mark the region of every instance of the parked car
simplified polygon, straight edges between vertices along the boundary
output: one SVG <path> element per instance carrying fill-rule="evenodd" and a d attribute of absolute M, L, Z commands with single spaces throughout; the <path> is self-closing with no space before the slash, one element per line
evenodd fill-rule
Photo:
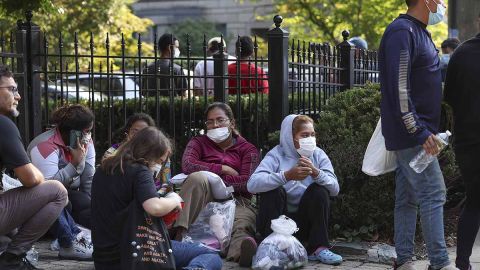
<path fill-rule="evenodd" d="M 123 99 L 125 88 L 125 99 L 131 99 L 138 98 L 140 94 L 140 89 L 134 78 L 130 76 L 124 76 L 120 74 L 113 74 L 109 76 L 97 74 L 94 74 L 93 77 L 89 74 L 80 74 L 78 77 L 78 82 L 80 86 L 88 89 L 92 88 L 92 78 L 93 80 L 93 92 L 98 95 L 106 98 L 110 95 L 114 99 Z M 77 79 L 75 75 L 72 75 L 63 80 L 63 84 L 75 87 Z M 57 85 L 59 85 L 61 81 L 57 81 Z M 110 79 L 110 88 L 108 83 Z M 125 80 L 125 86 L 124 83 L 124 78 Z"/>
<path fill-rule="evenodd" d="M 59 83 L 55 85 L 50 82 L 48 85 L 47 91 L 49 99 L 56 100 L 62 99 L 71 101 L 76 100 L 77 94 L 77 90 L 75 85 L 63 85 L 63 89 Z M 102 97 L 99 93 L 91 92 L 87 87 L 80 85 L 78 94 L 80 99 L 92 99 L 95 101 L 99 101 L 108 97 L 106 96 Z M 41 83 L 41 87 L 42 97 L 43 99 L 45 92 L 44 83 Z M 62 93 L 63 90 L 63 94 Z"/>

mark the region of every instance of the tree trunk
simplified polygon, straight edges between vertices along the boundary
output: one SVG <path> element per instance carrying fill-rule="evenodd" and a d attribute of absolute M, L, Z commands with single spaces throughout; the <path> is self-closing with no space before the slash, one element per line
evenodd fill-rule
<path fill-rule="evenodd" d="M 456 19 L 459 32 L 459 37 L 461 41 L 466 40 L 476 35 L 480 30 L 480 0 L 456 0 Z"/>

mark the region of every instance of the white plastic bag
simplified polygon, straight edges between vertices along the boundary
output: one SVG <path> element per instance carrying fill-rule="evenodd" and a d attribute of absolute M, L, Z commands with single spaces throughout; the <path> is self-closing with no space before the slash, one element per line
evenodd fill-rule
<path fill-rule="evenodd" d="M 221 177 L 214 173 L 207 171 L 199 171 L 206 176 L 209 182 L 212 193 L 213 198 L 219 200 L 223 200 L 231 197 L 231 195 L 234 191 L 232 186 L 227 187 L 221 178 Z M 177 185 L 182 185 L 185 180 L 188 176 L 188 175 L 182 173 L 177 175 L 170 179 L 170 183 Z"/>
<path fill-rule="evenodd" d="M 362 166 L 362 171 L 366 174 L 372 176 L 376 176 L 387 173 L 393 171 L 397 168 L 396 158 L 395 153 L 390 151 L 386 150 L 385 144 L 385 140 L 382 134 L 381 119 L 379 119 L 375 130 L 373 133 L 366 150 L 365 153 Z"/>
<path fill-rule="evenodd" d="M 23 186 L 21 182 L 17 179 L 11 177 L 4 173 L 3 175 L 2 173 L 2 183 L 4 192 L 8 191 L 8 190 Z"/>
<path fill-rule="evenodd" d="M 189 227 L 186 236 L 181 240 L 184 242 L 201 242 L 206 246 L 216 250 L 219 250 L 226 255 L 231 238 L 235 213 L 235 207 L 236 205 L 234 200 L 229 200 L 225 202 L 209 202 L 200 213 L 195 222 Z"/>
<path fill-rule="evenodd" d="M 291 219 L 283 215 L 276 219 L 271 221 L 271 226 L 273 233 L 263 240 L 259 246 L 252 262 L 252 268 L 256 270 L 275 269 L 293 269 L 305 266 L 308 262 L 307 252 L 303 246 L 293 235 L 298 229 L 295 222 Z"/>

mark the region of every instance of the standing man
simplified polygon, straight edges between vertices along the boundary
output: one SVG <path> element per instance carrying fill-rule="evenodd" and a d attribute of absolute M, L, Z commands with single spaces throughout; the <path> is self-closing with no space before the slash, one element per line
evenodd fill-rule
<path fill-rule="evenodd" d="M 379 51 L 380 59 L 380 79 L 382 96 L 381 107 L 382 132 L 384 136 L 387 150 L 396 152 L 397 162 L 394 218 L 395 222 L 395 246 L 397 254 L 395 269 L 408 270 L 416 269 L 413 264 L 414 243 L 418 206 L 420 211 L 422 230 L 430 262 L 429 269 L 457 269 L 450 264 L 444 237 L 443 208 L 446 198 L 446 190 L 441 170 L 437 158 L 421 173 L 417 173 L 409 166 L 409 162 L 423 149 L 429 154 L 434 155 L 439 154 L 435 141 L 435 135 L 438 131 L 441 111 L 442 89 L 438 52 L 426 27 L 441 22 L 446 9 L 443 0 L 405 0 L 408 7 L 407 14 L 402 14 L 387 27 L 383 36 Z"/>
<path fill-rule="evenodd" d="M 454 129 L 455 135 L 454 143 L 456 159 L 459 165 L 465 183 L 466 197 L 466 202 L 458 222 L 457 241 L 457 253 L 456 266 L 461 270 L 466 270 L 471 269 L 469 259 L 472 253 L 472 249 L 480 226 L 480 177 L 480 162 L 478 158 L 480 147 L 480 56 L 480 33 L 475 37 L 468 40 L 458 47 L 452 56 L 448 68 L 444 94 L 446 102 L 452 107 L 454 116 Z"/>
<path fill-rule="evenodd" d="M 206 61 L 199 61 L 195 67 L 194 72 L 194 87 L 196 96 L 201 96 L 204 94 L 205 86 L 205 78 L 206 80 L 206 88 L 208 96 L 212 96 L 214 89 L 214 78 L 213 80 L 214 72 L 214 64 L 213 55 L 218 53 L 222 48 L 225 53 L 227 53 L 225 40 L 221 37 L 213 37 L 208 42 L 207 53 L 208 57 L 207 57 Z M 227 64 L 233 64 L 237 58 L 228 54 L 227 56 L 229 60 Z"/>
<path fill-rule="evenodd" d="M 159 96 L 170 96 L 170 91 L 173 91 L 173 96 L 183 95 L 187 87 L 187 81 L 185 73 L 180 65 L 171 62 L 171 59 L 178 58 L 180 57 L 179 41 L 173 34 L 165 33 L 158 39 L 158 48 L 160 55 L 157 63 L 153 62 L 144 69 L 143 74 L 144 74 L 142 84 L 143 95 L 147 97 L 156 96 L 156 91 L 159 90 Z"/>
<path fill-rule="evenodd" d="M 49 181 L 45 182 L 42 173 L 30 162 L 20 138 L 19 130 L 7 116 L 18 116 L 17 107 L 20 97 L 13 75 L 6 67 L 0 64 L 0 168 L 3 178 L 5 173 L 13 173 L 23 186 L 3 192 L 0 187 L 0 235 L 4 235 L 18 228 L 18 233 L 14 235 L 5 252 L 0 255 L 0 269 L 4 270 L 23 269 L 35 269 L 26 258 L 26 253 L 34 242 L 43 236 L 57 218 L 60 212 L 67 205 L 67 191 L 59 181 Z"/>

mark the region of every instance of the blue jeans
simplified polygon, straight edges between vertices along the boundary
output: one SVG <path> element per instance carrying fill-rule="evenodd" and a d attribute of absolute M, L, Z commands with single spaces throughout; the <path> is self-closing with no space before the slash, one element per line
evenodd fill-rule
<path fill-rule="evenodd" d="M 50 232 L 58 239 L 60 247 L 66 248 L 71 247 L 73 242 L 77 235 L 81 231 L 66 208 L 64 208 L 55 222 L 52 226 Z"/>
<path fill-rule="evenodd" d="M 442 173 L 437 158 L 422 172 L 418 174 L 409 166 L 409 162 L 413 159 L 416 154 L 422 150 L 422 146 L 417 146 L 412 148 L 396 151 L 397 161 L 395 199 L 395 209 L 394 213 L 395 231 L 395 246 L 397 254 L 397 264 L 399 265 L 411 260 L 414 254 L 414 242 L 416 226 L 417 210 L 419 205 L 422 231 L 431 265 L 432 269 L 439 269 L 446 266 L 450 263 L 447 251 L 444 237 L 443 206 L 446 200 L 446 189 Z"/>
<path fill-rule="evenodd" d="M 222 270 L 222 260 L 218 254 L 214 251 L 208 248 L 201 246 L 197 243 L 188 243 L 180 242 L 172 240 L 171 243 L 177 269 L 187 268 L 185 269 L 194 268 L 201 268 L 209 270 Z"/>

